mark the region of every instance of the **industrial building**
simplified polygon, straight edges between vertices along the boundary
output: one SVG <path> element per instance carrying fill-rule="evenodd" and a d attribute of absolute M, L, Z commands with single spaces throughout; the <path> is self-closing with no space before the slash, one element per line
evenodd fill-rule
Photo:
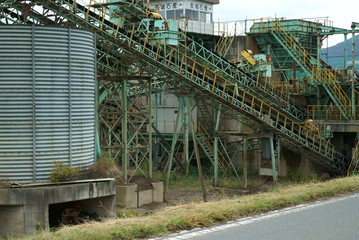
<path fill-rule="evenodd" d="M 359 32 L 359 23 L 353 23 L 349 29 L 336 28 L 328 18 L 305 19 L 266 18 L 224 23 L 213 22 L 213 9 L 219 0 L 45 0 L 26 1 L 22 0 L 4 0 L 0 5 L 0 179 L 26 184 L 44 183 L 58 160 L 72 167 L 92 165 L 102 155 L 108 155 L 121 166 L 123 182 L 128 183 L 136 174 L 151 178 L 154 168 L 167 172 L 167 185 L 173 169 L 187 173 L 190 165 L 198 166 L 200 176 L 202 165 L 212 170 L 214 185 L 218 185 L 222 173 L 233 173 L 246 187 L 248 174 L 277 178 L 298 171 L 309 174 L 347 175 L 358 171 L 358 79 L 355 62 L 355 33 Z M 325 39 L 339 33 L 352 47 L 343 51 L 344 69 L 335 69 L 322 59 L 321 49 Z M 109 208 L 113 209 L 113 181 L 89 183 L 101 186 L 105 191 L 99 190 L 100 195 L 82 197 L 74 201 L 83 201 L 96 197 L 107 200 Z M 21 217 L 21 208 L 7 208 L 8 201 L 0 198 L 0 208 Z M 49 218 L 47 212 L 41 219 Z"/>

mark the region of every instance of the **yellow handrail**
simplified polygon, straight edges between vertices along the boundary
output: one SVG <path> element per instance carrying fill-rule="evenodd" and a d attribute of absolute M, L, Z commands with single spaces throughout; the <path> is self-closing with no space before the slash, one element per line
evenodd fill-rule
<path fill-rule="evenodd" d="M 279 20 L 275 20 L 275 31 L 280 32 L 285 39 L 285 43 L 287 47 L 299 53 L 299 59 L 304 66 L 310 71 L 312 76 L 312 80 L 319 83 L 325 84 L 329 89 L 333 95 L 334 98 L 337 99 L 339 105 L 351 105 L 351 100 L 342 88 L 338 83 L 337 77 L 331 71 L 327 71 L 324 69 L 320 69 L 312 63 L 312 57 L 302 45 L 298 43 L 294 36 L 290 32 L 285 30 L 281 25 Z M 351 108 L 347 109 L 347 108 L 342 110 L 349 116 L 353 115 Z"/>
<path fill-rule="evenodd" d="M 202 134 L 201 137 L 202 140 L 205 141 L 205 142 L 212 152 L 214 152 L 214 150 L 212 146 L 214 145 L 214 142 L 212 138 L 209 134 L 207 130 L 205 128 L 201 123 L 202 122 L 198 122 L 197 125 L 198 133 Z M 230 164 L 227 160 L 225 156 L 219 151 L 218 152 L 218 160 L 222 167 L 227 170 L 230 168 Z"/>
<path fill-rule="evenodd" d="M 348 112 L 352 111 L 352 105 L 343 105 L 339 108 L 338 106 L 334 105 L 308 105 L 307 108 L 307 116 L 309 119 L 318 120 L 345 120 L 342 114 L 341 113 L 341 109 L 343 109 Z M 359 112 L 359 105 L 355 105 L 355 113 Z M 353 117 L 354 120 L 359 118 L 358 114 L 354 114 Z"/>
<path fill-rule="evenodd" d="M 102 34 L 106 34 L 108 39 L 111 37 L 115 38 L 113 43 L 119 43 L 124 49 L 128 48 L 132 53 L 150 61 L 160 68 L 166 68 L 170 65 L 170 71 L 179 75 L 179 79 L 185 81 L 192 86 L 205 92 L 217 100 L 241 113 L 245 113 L 247 117 L 254 118 L 266 124 L 268 128 L 290 139 L 294 147 L 298 144 L 304 147 L 309 148 L 326 158 L 333 160 L 336 153 L 332 144 L 311 131 L 293 118 L 274 108 L 271 103 L 249 92 L 242 88 L 235 88 L 235 84 L 228 84 L 233 79 L 227 79 L 220 74 L 214 69 L 208 68 L 202 63 L 198 62 L 195 56 L 188 55 L 187 53 L 176 47 L 169 45 L 159 50 L 161 46 L 153 48 L 148 45 L 148 34 L 139 41 L 136 34 L 130 36 L 119 32 L 117 38 L 115 33 L 116 29 L 110 32 L 111 26 L 107 29 L 97 25 L 92 24 L 87 18 L 92 18 L 92 16 L 87 14 L 86 19 L 83 20 L 83 24 L 91 25 L 92 28 L 103 29 Z M 106 22 L 99 22 L 96 18 L 92 19 L 101 25 L 106 24 Z M 71 5 L 71 1 L 66 1 Z M 207 80 L 202 81 L 202 77 Z M 202 71 L 207 68 L 205 73 Z M 165 53 L 159 54 L 160 51 Z M 192 70 L 188 69 L 192 66 Z"/>
<path fill-rule="evenodd" d="M 355 169 L 356 170 L 355 168 L 358 162 L 359 154 L 359 140 L 356 145 L 356 147 L 352 157 L 352 159 L 348 168 L 347 172 L 347 176 L 349 176 L 354 173 Z"/>

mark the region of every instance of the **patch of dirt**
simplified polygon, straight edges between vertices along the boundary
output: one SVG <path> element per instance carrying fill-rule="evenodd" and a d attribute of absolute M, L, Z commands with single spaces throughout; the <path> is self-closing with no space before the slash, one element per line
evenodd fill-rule
<path fill-rule="evenodd" d="M 130 177 L 129 175 L 130 181 L 129 179 L 129 183 L 132 183 L 137 184 L 137 189 L 138 191 L 142 191 L 150 189 L 153 189 L 153 187 L 152 183 L 156 182 L 160 182 L 159 181 L 148 178 L 144 176 L 134 176 Z M 119 179 L 121 178 L 117 179 L 116 180 L 117 184 L 124 184 L 124 183 L 123 179 Z"/>
<path fill-rule="evenodd" d="M 198 188 L 188 189 L 168 189 L 166 197 L 164 203 L 155 203 L 147 204 L 135 209 L 130 209 L 140 215 L 149 215 L 165 207 L 170 206 L 185 204 L 195 202 L 199 203 L 204 201 L 202 188 Z M 255 186 L 250 186 L 247 188 L 228 188 L 220 187 L 206 186 L 206 193 L 207 201 L 209 202 L 251 194 L 268 191 L 272 185 L 270 178 L 265 178 L 261 179 L 261 183 Z M 152 189 L 152 182 L 159 182 L 142 176 L 133 176 L 129 183 L 136 183 L 140 190 Z M 120 183 L 122 181 L 117 181 Z"/>

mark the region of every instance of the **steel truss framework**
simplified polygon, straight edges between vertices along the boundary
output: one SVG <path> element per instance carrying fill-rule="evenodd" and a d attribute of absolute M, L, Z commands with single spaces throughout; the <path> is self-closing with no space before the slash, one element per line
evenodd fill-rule
<path fill-rule="evenodd" d="M 154 89 L 153 92 L 165 91 L 169 89 L 175 89 L 171 85 L 170 77 L 161 72 L 157 72 L 151 67 L 126 53 L 124 49 L 120 51 L 110 42 L 99 39 L 97 43 L 97 65 L 99 85 L 98 92 L 99 97 L 98 106 L 98 114 L 100 126 L 100 130 L 99 143 L 105 155 L 109 154 L 116 159 L 121 160 L 124 166 L 129 165 L 134 167 L 128 179 L 126 173 L 123 178 L 127 181 L 137 172 L 151 176 L 152 170 L 145 170 L 140 168 L 141 164 L 148 161 L 152 163 L 151 154 L 152 150 L 151 146 L 158 146 L 162 148 L 164 153 L 171 155 L 171 149 L 159 132 L 154 128 L 158 138 L 162 137 L 161 141 L 156 141 L 151 144 L 148 140 L 150 135 L 147 132 L 145 135 L 143 129 L 148 129 L 149 115 L 145 116 L 149 109 L 146 104 L 142 105 L 140 114 L 135 115 L 142 117 L 142 128 L 133 127 L 131 131 L 128 127 L 125 135 L 122 130 L 123 119 L 128 118 L 126 125 L 135 126 L 128 114 L 133 116 L 133 110 L 139 107 L 134 107 L 134 103 L 137 99 L 144 100 L 143 96 L 149 96 L 149 91 L 150 87 Z M 13 12 L 11 21 L 6 18 L 5 24 L 17 24 L 25 22 L 32 24 L 38 24 L 63 25 L 68 26 L 74 25 L 68 22 L 47 9 L 43 9 L 42 13 L 39 13 L 32 8 L 24 18 L 19 9 L 24 7 L 20 4 L 10 5 Z M 121 91 L 121 86 L 124 81 L 128 81 L 125 90 L 130 102 L 126 101 L 127 108 L 123 106 Z M 150 81 L 151 77 L 147 76 L 140 76 L 138 71 L 150 73 L 154 81 Z M 148 80 L 152 84 L 138 84 L 141 78 Z M 215 179 L 218 179 L 218 162 L 215 166 Z M 139 146 L 143 149 L 148 149 L 139 153 L 134 154 L 136 148 L 139 149 Z M 176 163 L 183 167 L 181 161 L 175 157 Z M 144 145 L 138 145 L 139 140 L 148 143 Z M 9 11 L 3 11 L 3 16 L 8 16 Z M 260 146 L 256 143 L 252 149 L 258 149 Z M 160 78 L 166 78 L 166 83 L 162 82 Z M 237 148 L 235 152 L 242 151 L 242 148 Z M 194 42 L 190 45 L 192 49 L 196 43 Z M 187 167 L 190 160 L 187 157 Z M 129 80 L 134 77 L 138 80 Z M 127 116 L 123 113 L 127 110 Z M 134 145 L 134 139 L 138 142 Z M 123 169 L 127 172 L 127 166 Z M 249 119 L 247 124 L 251 125 Z M 211 159 L 213 165 L 215 160 Z M 126 63 L 131 61 L 131 65 Z M 179 93 L 188 92 L 187 90 Z M 127 151 L 123 149 L 132 149 Z"/>
<path fill-rule="evenodd" d="M 199 44 L 182 36 L 180 43 L 177 47 L 164 44 L 148 44 L 152 37 L 146 29 L 138 28 L 137 22 L 129 23 L 123 27 L 108 20 L 106 15 L 107 7 L 97 4 L 95 9 L 88 8 L 73 1 L 37 0 L 33 2 L 42 7 L 44 13 L 35 18 L 36 10 L 28 16 L 23 22 L 57 24 L 77 27 L 95 32 L 98 38 L 99 60 L 99 67 L 103 80 L 100 85 L 99 93 L 105 93 L 101 99 L 99 112 L 103 127 L 108 129 L 101 132 L 102 145 L 107 148 L 116 156 L 121 155 L 124 169 L 124 178 L 127 179 L 127 168 L 130 157 L 136 168 L 146 161 L 152 168 L 152 133 L 148 125 L 152 126 L 150 101 L 135 109 L 136 100 L 128 101 L 129 95 L 140 96 L 137 90 L 139 86 L 146 86 L 144 93 L 149 93 L 147 100 L 151 97 L 152 90 L 156 88 L 163 89 L 171 85 L 179 93 L 206 95 L 225 109 L 229 109 L 234 115 L 241 114 L 241 121 L 245 123 L 250 122 L 255 129 L 273 132 L 282 143 L 295 151 L 306 155 L 329 170 L 335 172 L 342 172 L 347 168 L 343 156 L 334 150 L 334 146 L 328 141 L 315 134 L 298 122 L 304 119 L 304 112 L 293 104 L 287 95 L 283 95 L 268 85 L 258 76 L 244 72 Z M 139 64 L 142 73 L 146 76 L 151 76 L 151 80 L 137 79 L 131 82 L 138 82 L 137 87 L 128 83 L 132 73 L 123 78 L 123 63 L 130 61 L 125 71 L 130 73 L 133 63 Z M 21 6 L 14 3 L 10 7 L 3 5 L 0 13 L 5 24 L 9 17 L 20 20 L 7 11 L 17 12 Z M 138 6 L 124 0 L 126 15 L 133 9 L 139 10 Z M 156 86 L 152 85 L 158 75 L 160 80 Z M 148 136 L 143 134 L 143 128 L 149 131 Z M 135 151 L 134 158 L 130 151 Z M 138 75 L 136 68 L 134 73 Z"/>

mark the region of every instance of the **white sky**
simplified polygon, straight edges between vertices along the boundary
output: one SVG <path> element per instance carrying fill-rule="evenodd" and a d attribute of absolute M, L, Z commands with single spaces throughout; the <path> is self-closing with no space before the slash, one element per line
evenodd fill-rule
<path fill-rule="evenodd" d="M 339 1 L 323 0 L 220 0 L 220 4 L 215 5 L 213 19 L 220 22 L 241 20 L 248 19 L 256 19 L 268 17 L 274 17 L 290 19 L 295 19 L 325 17 L 329 17 L 329 20 L 333 21 L 333 26 L 348 29 L 350 28 L 352 22 L 359 22 L 359 0 L 343 0 Z M 333 45 L 344 40 L 343 34 L 339 36 L 329 38 L 329 45 Z"/>

